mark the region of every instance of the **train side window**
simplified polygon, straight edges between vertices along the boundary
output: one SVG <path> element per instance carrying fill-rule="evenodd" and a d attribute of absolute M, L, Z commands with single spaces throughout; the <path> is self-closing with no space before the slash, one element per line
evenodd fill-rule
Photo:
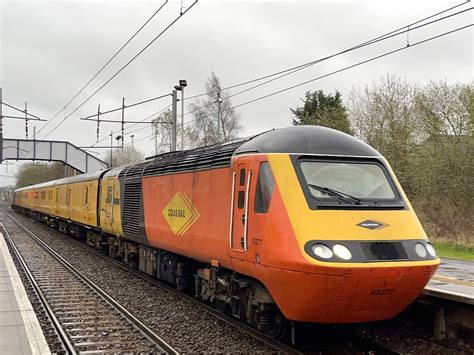
<path fill-rule="evenodd" d="M 69 205 L 70 203 L 70 189 L 68 188 L 66 192 L 66 204 Z"/>
<path fill-rule="evenodd" d="M 85 188 L 85 203 L 87 206 L 88 202 L 88 194 L 89 190 L 87 185 Z"/>
<path fill-rule="evenodd" d="M 56 202 L 58 202 L 59 198 L 59 189 L 60 188 L 56 189 Z"/>
<path fill-rule="evenodd" d="M 243 167 L 240 171 L 239 184 L 240 186 L 244 186 L 245 184 L 245 178 L 246 172 L 244 168 Z"/>
<path fill-rule="evenodd" d="M 272 173 L 269 166 L 268 162 L 262 162 L 260 165 L 260 169 L 258 178 L 255 198 L 254 211 L 256 213 L 267 213 L 270 203 L 273 191 L 274 191 L 275 183 Z"/>
<path fill-rule="evenodd" d="M 51 189 L 48 193 L 48 199 L 51 200 L 52 200 L 52 193 Z"/>
<path fill-rule="evenodd" d="M 112 188 L 113 190 L 112 186 L 109 186 L 107 190 L 107 194 L 106 203 L 111 204 L 112 202 Z"/>
<path fill-rule="evenodd" d="M 238 191 L 238 208 L 241 209 L 244 207 L 245 193 L 245 191 Z"/>
<path fill-rule="evenodd" d="M 44 200 L 46 196 L 45 195 L 45 191 L 42 191 L 41 194 L 41 199 Z"/>

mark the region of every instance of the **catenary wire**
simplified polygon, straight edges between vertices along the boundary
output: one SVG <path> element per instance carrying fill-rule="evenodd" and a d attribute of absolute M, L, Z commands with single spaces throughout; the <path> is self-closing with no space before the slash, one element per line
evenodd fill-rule
<path fill-rule="evenodd" d="M 64 110 L 68 107 L 71 102 L 79 96 L 89 85 L 117 56 L 141 31 L 160 11 L 168 2 L 168 0 L 166 0 L 140 27 L 113 55 L 89 80 L 86 84 L 84 84 L 78 92 L 58 111 L 38 132 L 40 132 L 51 122 Z"/>
<path fill-rule="evenodd" d="M 373 61 L 387 56 L 431 41 L 465 29 L 474 26 L 474 24 L 470 24 L 453 29 L 417 42 L 412 43 L 408 46 L 401 47 L 370 58 L 345 67 L 320 76 L 273 92 L 253 99 L 231 107 L 221 112 L 224 112 L 240 107 L 247 105 L 254 102 L 259 101 L 278 94 L 310 83 L 350 69 Z M 187 122 L 184 124 L 188 124 L 197 121 L 199 119 L 194 119 Z M 198 118 L 202 119 L 210 117 L 215 115 L 206 115 L 206 116 Z"/>
<path fill-rule="evenodd" d="M 229 98 L 234 97 L 272 82 L 306 68 L 324 61 L 349 52 L 358 49 L 407 33 L 432 24 L 461 14 L 468 11 L 472 10 L 472 7 L 467 9 L 462 10 L 420 25 L 412 28 L 412 26 L 426 21 L 442 14 L 469 3 L 471 1 L 466 1 L 416 21 L 409 24 L 375 37 L 369 40 L 325 57 L 315 60 L 287 69 L 271 74 L 260 77 L 252 80 L 237 84 L 222 89 L 219 91 L 224 91 L 273 77 L 273 78 L 238 92 L 229 96 Z M 183 114 L 187 115 L 198 111 L 212 104 L 212 103 L 194 109 Z M 187 100 L 211 94 L 216 92 L 209 92 L 192 96 L 185 98 Z M 168 106 L 152 115 L 145 118 L 138 122 L 142 122 L 162 112 L 172 105 L 168 105 Z M 108 139 L 108 135 L 95 143 Z M 126 129 L 130 128 L 137 124 L 133 124 Z M 119 130 L 113 133 L 121 132 Z M 278 75 L 277 78 L 273 76 Z"/>
<path fill-rule="evenodd" d="M 197 0 L 195 0 L 192 4 L 169 24 L 142 49 L 123 66 L 103 84 L 90 95 L 80 104 L 72 111 L 68 114 L 51 130 L 44 136 L 44 138 L 48 137 L 54 131 L 73 114 L 76 112 L 93 97 L 115 78 L 117 76 L 129 65 L 137 58 L 147 49 L 159 38 L 180 19 L 189 11 L 192 9 L 197 2 Z"/>
<path fill-rule="evenodd" d="M 460 15 L 468 11 L 472 10 L 472 7 L 431 21 L 414 27 L 411 27 L 414 25 L 445 12 L 453 9 L 454 7 L 451 8 L 412 23 L 396 30 L 391 31 L 383 35 L 374 38 L 370 40 L 322 58 L 305 63 L 291 68 L 256 79 L 222 89 L 219 91 L 224 91 L 251 83 L 270 78 L 276 75 L 279 75 L 277 77 L 267 80 L 264 82 L 238 92 L 229 96 L 229 98 L 242 94 L 299 71 L 319 63 L 364 47 L 404 34 L 452 17 Z M 191 114 L 211 105 L 214 103 L 208 103 L 208 104 L 191 110 L 183 114 L 186 115 Z M 208 95 L 219 92 L 217 91 L 192 96 L 184 99 L 190 99 L 199 97 L 204 95 Z M 455 6 L 457 7 L 465 4 L 465 3 Z"/>
<path fill-rule="evenodd" d="M 398 28 L 382 35 L 380 35 L 360 44 L 354 46 L 350 48 L 332 55 L 330 56 L 334 56 L 338 54 L 347 53 L 345 52 L 357 49 L 362 46 L 365 46 L 373 42 L 378 41 L 382 38 L 388 36 L 412 26 L 425 21 L 442 14 L 450 11 L 454 9 L 470 3 L 471 0 L 468 0 L 464 2 L 451 7 L 428 16 L 404 26 Z M 314 64 L 318 63 L 322 59 L 318 59 L 309 62 L 266 75 L 240 83 L 229 86 L 222 89 L 219 91 L 224 91 L 256 82 L 267 79 L 274 76 L 286 73 L 286 72 L 294 70 Z M 211 91 L 187 97 L 184 99 L 187 100 L 192 99 L 212 94 L 218 91 Z"/>

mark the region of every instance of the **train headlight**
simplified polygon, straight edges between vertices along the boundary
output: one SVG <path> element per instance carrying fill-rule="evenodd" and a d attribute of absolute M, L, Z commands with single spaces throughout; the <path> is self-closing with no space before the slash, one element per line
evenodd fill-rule
<path fill-rule="evenodd" d="M 317 243 L 312 246 L 312 250 L 315 255 L 321 258 L 325 259 L 329 259 L 333 257 L 333 251 L 327 246 L 325 244 Z"/>
<path fill-rule="evenodd" d="M 417 243 L 415 246 L 415 251 L 417 255 L 421 258 L 425 258 L 427 255 L 427 250 L 423 244 L 421 243 Z"/>
<path fill-rule="evenodd" d="M 349 249 L 343 245 L 339 244 L 335 244 L 333 247 L 333 251 L 335 255 L 344 260 L 350 260 L 352 257 L 352 255 Z"/>
<path fill-rule="evenodd" d="M 431 245 L 433 244 L 428 243 L 426 246 L 426 248 L 428 252 L 432 257 L 436 257 L 436 252 L 433 246 Z"/>

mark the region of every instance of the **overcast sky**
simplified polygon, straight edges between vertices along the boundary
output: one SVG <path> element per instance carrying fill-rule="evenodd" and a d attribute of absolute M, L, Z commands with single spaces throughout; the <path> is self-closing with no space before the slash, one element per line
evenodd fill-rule
<path fill-rule="evenodd" d="M 213 70 L 220 78 L 224 87 L 243 82 L 332 54 L 455 5 L 464 1 L 234 1 L 200 0 L 196 5 L 108 85 L 50 135 L 46 139 L 67 140 L 79 146 L 90 145 L 96 141 L 96 123 L 80 121 L 80 117 L 95 113 L 100 102 L 102 111 L 120 106 L 123 95 L 131 103 L 168 93 L 180 79 L 187 79 L 186 97 L 205 92 L 205 81 Z M 49 120 L 63 106 L 151 15 L 164 1 L 0 1 L 1 40 L 0 45 L 0 82 L 5 102 L 22 108 L 26 100 L 30 112 Z M 473 78 L 473 27 L 462 31 L 305 85 L 239 108 L 245 136 L 269 129 L 291 125 L 290 108 L 298 106 L 305 91 L 321 89 L 328 93 L 338 89 L 346 100 L 352 89 L 363 88 L 387 73 L 395 74 L 420 84 L 433 80 L 468 82 Z M 235 105 L 322 75 L 407 44 L 407 35 L 402 36 L 331 59 L 232 99 Z M 141 49 L 180 13 L 181 0 L 170 0 L 148 25 L 93 83 L 87 90 L 68 106 L 66 112 L 74 109 Z M 474 22 L 471 11 L 459 16 L 411 33 L 408 39 L 410 43 Z M 126 119 L 140 120 L 168 105 L 171 99 L 167 98 L 127 111 Z M 24 121 L 4 120 L 4 137 L 25 138 Z M 146 139 L 135 143 L 147 156 L 153 153 L 153 141 Z M 103 123 L 101 127 L 101 138 L 113 130 L 119 129 L 119 125 Z M 38 134 L 40 139 L 65 116 L 61 115 Z M 136 141 L 151 134 L 151 127 L 133 133 Z M 193 0 L 183 0 L 183 7 L 192 5 Z M 102 118 L 120 119 L 119 113 Z M 6 165 L 2 164 L 0 174 L 5 175 Z M 125 143 L 130 141 L 130 133 L 126 132 Z M 473 6 L 471 2 L 455 11 Z M 45 123 L 35 123 L 38 131 Z M 9 173 L 14 172 L 14 165 L 9 165 Z M 13 114 L 11 110 L 4 109 L 4 114 Z"/>

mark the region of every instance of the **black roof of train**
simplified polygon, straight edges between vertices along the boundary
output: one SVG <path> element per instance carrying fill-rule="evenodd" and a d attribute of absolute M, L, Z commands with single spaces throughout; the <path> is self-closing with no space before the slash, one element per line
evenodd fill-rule
<path fill-rule="evenodd" d="M 366 157 L 381 156 L 377 151 L 365 143 L 349 135 L 330 128 L 318 126 L 296 126 L 268 131 L 252 137 L 201 148 L 190 150 L 166 153 L 156 156 L 151 159 L 141 163 L 125 167 L 119 175 L 119 179 L 132 179 L 144 176 L 153 176 L 178 172 L 229 166 L 233 156 L 244 154 L 267 153 L 310 154 L 355 156 Z"/>
<path fill-rule="evenodd" d="M 330 128 L 319 126 L 311 126 L 296 126 L 273 130 L 260 134 L 245 142 L 241 146 L 236 149 L 235 154 L 241 154 L 249 152 L 262 153 L 283 153 L 306 154 L 339 155 L 362 156 L 380 156 L 380 153 L 365 143 L 347 134 Z"/>

